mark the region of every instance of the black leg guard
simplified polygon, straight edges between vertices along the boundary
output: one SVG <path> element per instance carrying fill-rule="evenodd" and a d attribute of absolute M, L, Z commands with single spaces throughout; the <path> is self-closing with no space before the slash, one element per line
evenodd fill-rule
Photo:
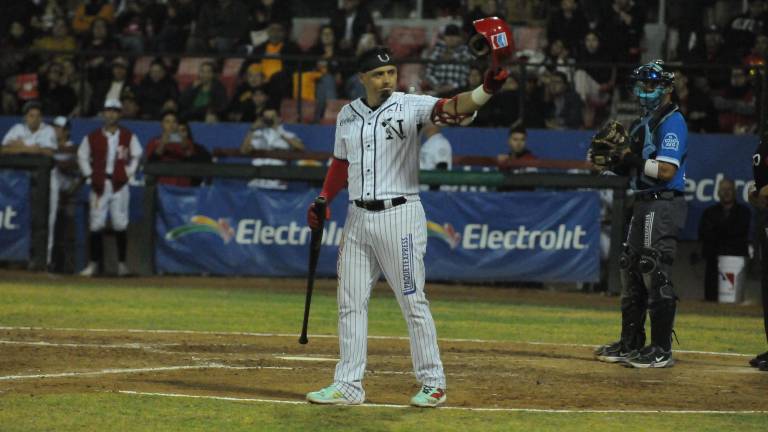
<path fill-rule="evenodd" d="M 90 260 L 97 263 L 101 264 L 103 256 L 103 237 L 102 232 L 90 232 Z"/>
<path fill-rule="evenodd" d="M 621 308 L 622 314 L 621 340 L 628 349 L 632 350 L 643 348 L 646 339 L 645 328 L 646 313 L 648 306 L 648 295 L 637 267 L 639 257 L 627 246 L 619 259 L 622 288 Z"/>
<path fill-rule="evenodd" d="M 677 299 L 672 283 L 665 269 L 672 261 L 671 257 L 665 256 L 655 249 L 644 249 L 639 263 L 639 267 L 645 283 L 648 288 L 649 310 L 651 325 L 651 340 L 653 344 L 667 351 L 671 350 L 672 335 L 676 311 Z"/>

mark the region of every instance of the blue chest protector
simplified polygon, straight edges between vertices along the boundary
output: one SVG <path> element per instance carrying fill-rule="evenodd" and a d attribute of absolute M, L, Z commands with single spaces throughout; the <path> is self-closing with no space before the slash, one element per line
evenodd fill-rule
<path fill-rule="evenodd" d="M 687 128 L 684 118 L 675 104 L 668 104 L 655 111 L 642 117 L 634 122 L 630 129 L 631 149 L 633 153 L 642 155 L 643 159 L 651 159 L 672 164 L 678 168 L 674 177 L 667 182 L 649 177 L 640 171 L 633 174 L 631 184 L 633 189 L 640 191 L 651 191 L 674 190 L 683 192 L 685 188 L 685 173 L 687 165 Z"/>

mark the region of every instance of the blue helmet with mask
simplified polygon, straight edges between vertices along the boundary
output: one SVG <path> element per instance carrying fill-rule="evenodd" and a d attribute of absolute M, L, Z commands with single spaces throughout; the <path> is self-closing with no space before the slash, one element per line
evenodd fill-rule
<path fill-rule="evenodd" d="M 662 98 L 664 94 L 671 93 L 674 80 L 674 73 L 664 71 L 663 67 L 664 63 L 662 60 L 654 60 L 635 69 L 631 74 L 630 79 L 633 84 L 633 93 L 638 97 L 641 107 L 648 111 L 652 111 L 657 109 L 661 103 Z"/>

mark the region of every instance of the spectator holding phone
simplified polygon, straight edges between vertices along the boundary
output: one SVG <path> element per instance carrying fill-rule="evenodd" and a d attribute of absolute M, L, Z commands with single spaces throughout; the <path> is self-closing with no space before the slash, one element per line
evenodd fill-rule
<path fill-rule="evenodd" d="M 165 162 L 175 162 L 192 160 L 195 153 L 195 147 L 190 139 L 182 137 L 179 131 L 179 121 L 176 113 L 172 111 L 167 111 L 162 115 L 161 124 L 162 131 L 160 136 L 155 137 L 148 142 L 146 153 L 146 162 L 160 161 Z M 193 186 L 192 178 L 187 177 L 158 177 L 158 183 L 162 184 L 186 187 Z"/>

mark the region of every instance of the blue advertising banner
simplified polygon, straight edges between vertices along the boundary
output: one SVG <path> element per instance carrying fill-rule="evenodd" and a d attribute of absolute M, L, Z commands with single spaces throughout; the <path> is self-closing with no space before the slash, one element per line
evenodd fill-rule
<path fill-rule="evenodd" d="M 469 193 L 423 192 L 421 196 L 428 220 L 427 224 L 429 239 L 426 258 L 427 278 L 435 280 L 596 281 L 599 277 L 599 198 L 595 192 L 497 193 Z M 156 261 L 158 273 L 281 276 L 300 276 L 306 274 L 310 232 L 305 223 L 306 208 L 319 191 L 313 189 L 299 192 L 262 190 L 253 188 L 216 186 L 195 189 L 161 186 L 159 190 Z M 335 276 L 336 259 L 347 209 L 347 196 L 343 192 L 331 205 L 332 218 L 327 222 L 317 273 L 322 276 Z"/>
<path fill-rule="evenodd" d="M 30 180 L 28 172 L 9 170 L 0 170 L 0 261 L 25 261 L 29 259 L 30 247 L 30 207 L 29 199 Z"/>

